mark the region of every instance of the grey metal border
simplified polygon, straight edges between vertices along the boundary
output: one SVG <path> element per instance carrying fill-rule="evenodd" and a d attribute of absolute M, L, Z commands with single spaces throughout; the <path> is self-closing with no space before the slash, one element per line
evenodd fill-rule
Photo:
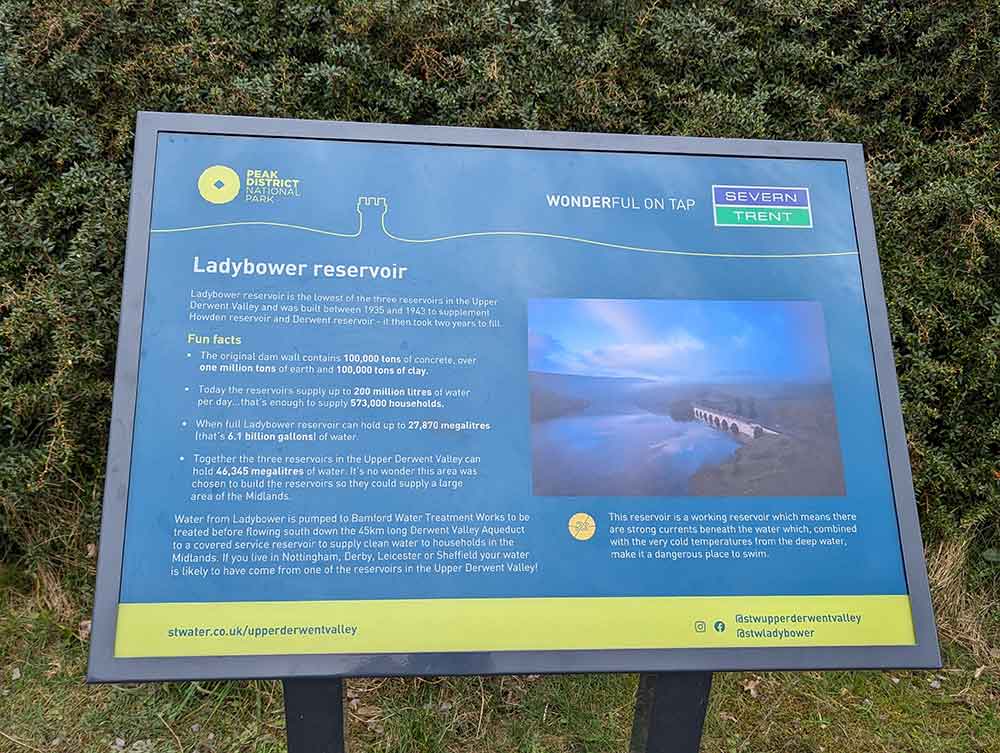
<path fill-rule="evenodd" d="M 88 677 L 89 682 L 349 676 L 401 676 L 592 672 L 625 672 L 925 668 L 941 666 L 905 436 L 861 144 L 624 135 L 400 125 L 149 112 L 139 112 L 137 118 L 122 303 Z M 173 658 L 113 658 L 113 649 L 122 566 L 122 557 L 152 200 L 156 142 L 160 132 L 563 150 L 836 160 L 846 162 L 883 421 L 903 559 L 917 643 L 909 646 L 569 650 L 563 651 L 502 651 L 438 653 L 285 655 Z"/>

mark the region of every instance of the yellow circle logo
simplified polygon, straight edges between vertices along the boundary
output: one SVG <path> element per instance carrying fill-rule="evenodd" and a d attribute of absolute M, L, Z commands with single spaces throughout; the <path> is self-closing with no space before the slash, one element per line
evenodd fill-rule
<path fill-rule="evenodd" d="M 576 539 L 582 541 L 586 541 L 593 537 L 596 531 L 596 523 L 593 517 L 586 513 L 580 512 L 575 514 L 569 519 L 568 528 L 571 535 Z"/>
<path fill-rule="evenodd" d="M 225 204 L 235 199 L 239 192 L 241 187 L 239 175 L 231 168 L 221 165 L 216 165 L 206 168 L 200 175 L 198 181 L 198 189 L 201 196 L 207 201 L 214 204 Z"/>

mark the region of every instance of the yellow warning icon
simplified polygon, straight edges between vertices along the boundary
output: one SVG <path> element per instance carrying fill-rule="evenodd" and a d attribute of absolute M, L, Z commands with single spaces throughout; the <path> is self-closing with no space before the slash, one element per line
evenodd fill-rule
<path fill-rule="evenodd" d="M 569 518 L 568 528 L 571 535 L 576 539 L 582 541 L 586 541 L 593 537 L 596 531 L 596 523 L 593 517 L 586 513 L 578 512 Z"/>
<path fill-rule="evenodd" d="M 241 187 L 239 175 L 231 168 L 221 165 L 214 165 L 205 169 L 198 178 L 198 189 L 201 196 L 207 201 L 214 204 L 224 204 L 233 200 L 239 193 Z"/>

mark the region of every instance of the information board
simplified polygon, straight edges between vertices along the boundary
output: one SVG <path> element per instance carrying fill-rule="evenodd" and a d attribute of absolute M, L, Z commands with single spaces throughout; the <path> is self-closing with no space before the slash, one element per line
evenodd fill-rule
<path fill-rule="evenodd" d="M 633 670 L 933 666 L 938 659 L 860 146 L 456 129 L 143 113 L 139 116 L 90 674 L 96 680 Z"/>

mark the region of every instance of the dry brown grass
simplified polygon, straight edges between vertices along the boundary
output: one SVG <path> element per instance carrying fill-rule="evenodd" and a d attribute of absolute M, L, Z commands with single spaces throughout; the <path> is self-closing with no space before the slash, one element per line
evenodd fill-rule
<path fill-rule="evenodd" d="M 69 595 L 58 575 L 49 567 L 45 565 L 39 565 L 33 573 L 33 593 L 38 606 L 52 614 L 58 623 L 67 625 L 76 622 L 79 606 L 78 601 Z"/>
<path fill-rule="evenodd" d="M 927 549 L 928 573 L 939 634 L 942 639 L 960 644 L 967 649 L 980 664 L 986 666 L 1000 666 L 1000 637 L 996 633 L 997 615 L 1000 615 L 1000 588 L 971 592 L 968 582 L 969 537 L 954 537 L 943 540 Z"/>

